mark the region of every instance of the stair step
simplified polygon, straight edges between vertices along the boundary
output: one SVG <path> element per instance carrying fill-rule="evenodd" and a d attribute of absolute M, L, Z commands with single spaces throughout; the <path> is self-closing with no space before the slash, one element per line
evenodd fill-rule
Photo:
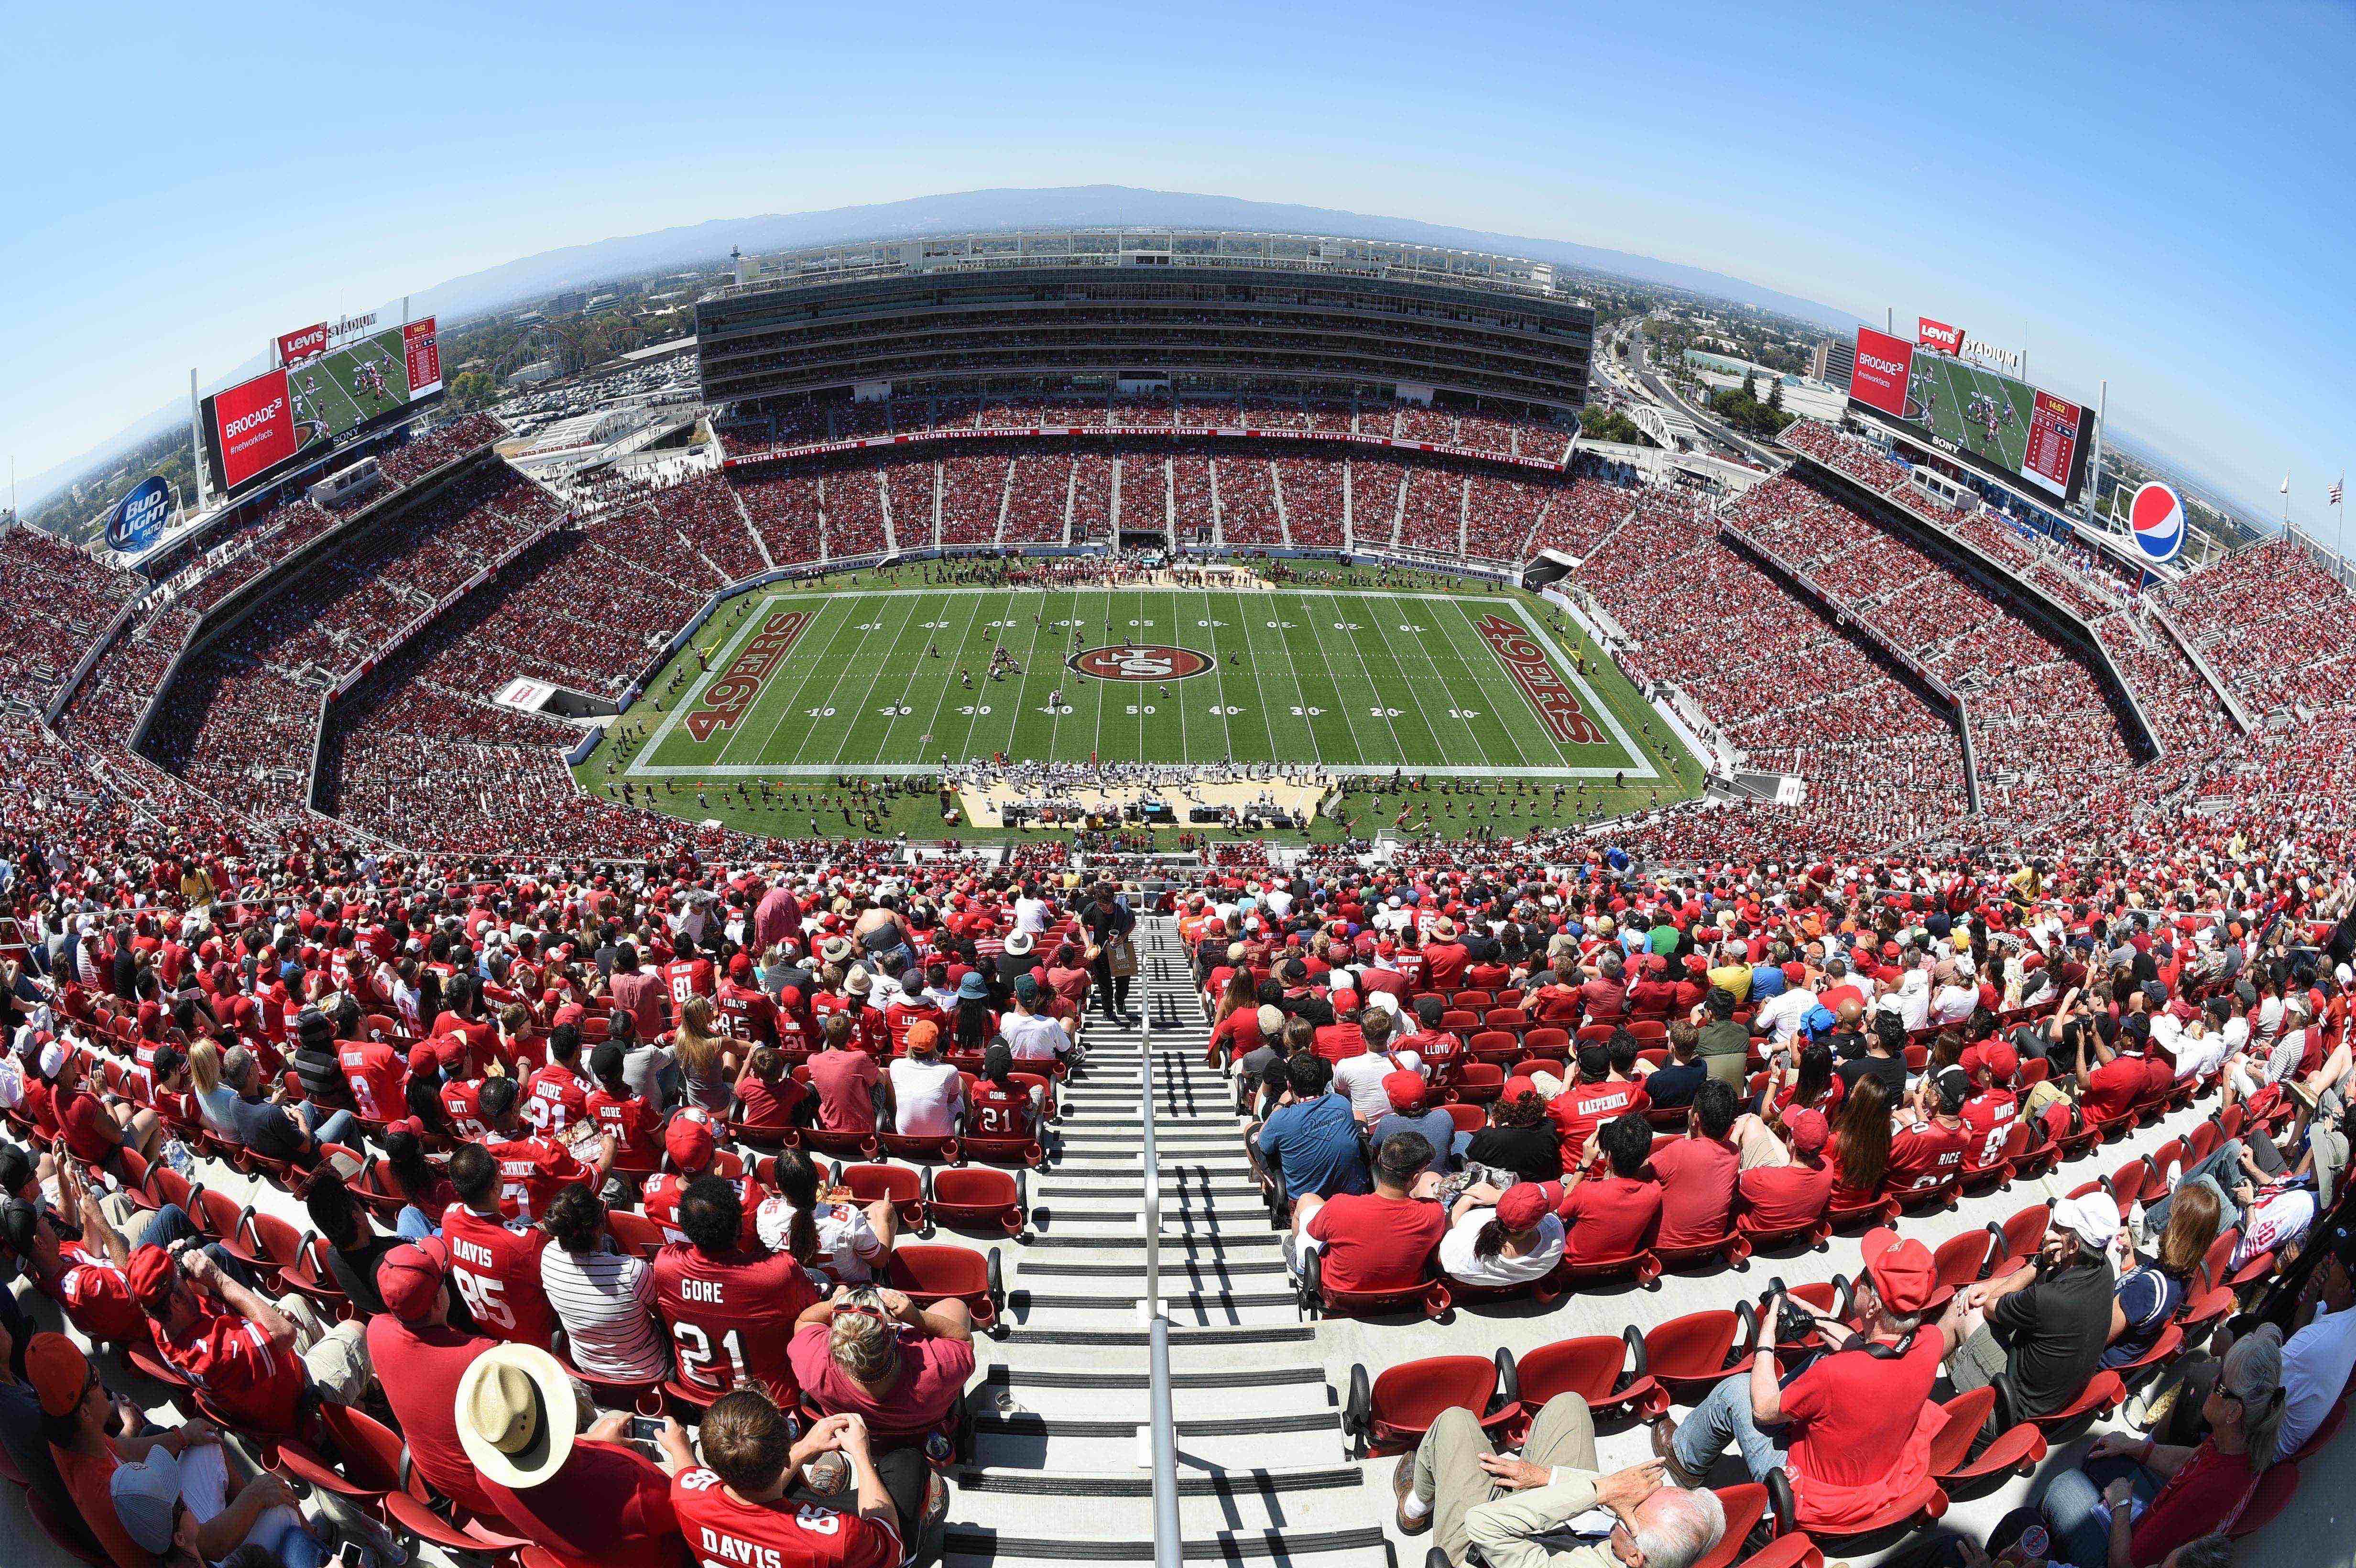
<path fill-rule="evenodd" d="M 956 1483 L 959 1493 L 992 1493 L 1018 1497 L 1065 1495 L 1110 1499 L 1151 1498 L 1151 1478 L 1147 1474 L 1048 1474 L 1022 1469 L 972 1467 L 960 1472 Z M 1364 1477 L 1356 1467 L 1346 1465 L 1323 1468 L 1283 1470 L 1248 1469 L 1214 1475 L 1182 1470 L 1178 1483 L 1181 1498 L 1220 1498 L 1290 1494 L 1321 1490 L 1349 1491 L 1361 1488 Z"/>
<path fill-rule="evenodd" d="M 1173 1324 L 1170 1336 L 1173 1350 L 1182 1346 L 1238 1346 L 1305 1343 L 1315 1340 L 1315 1329 L 1308 1324 L 1307 1323 L 1231 1325 L 1205 1328 Z M 1036 1326 L 1026 1324 L 1009 1328 L 1001 1344 L 1147 1347 L 1151 1338 L 1144 1328 L 1049 1324 Z"/>
<path fill-rule="evenodd" d="M 1390 1554 L 1383 1531 L 1378 1526 L 1304 1533 L 1271 1531 L 1254 1535 L 1218 1533 L 1183 1541 L 1181 1556 L 1189 1561 L 1226 1562 L 1240 1559 L 1275 1559 L 1296 1561 L 1312 1556 L 1333 1568 L 1389 1568 Z M 1095 1541 L 1006 1535 L 951 1524 L 946 1531 L 942 1551 L 942 1568 L 980 1568 L 982 1563 L 1014 1565 L 1030 1562 L 1113 1561 L 1151 1561 L 1156 1553 L 1151 1536 Z"/>

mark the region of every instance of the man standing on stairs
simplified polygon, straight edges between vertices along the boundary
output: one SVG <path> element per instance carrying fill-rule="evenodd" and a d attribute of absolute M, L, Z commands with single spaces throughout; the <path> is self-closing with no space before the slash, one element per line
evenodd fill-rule
<path fill-rule="evenodd" d="M 1098 885 L 1093 901 L 1079 915 L 1087 937 L 1087 958 L 1106 1022 L 1119 1027 L 1137 1021 L 1127 1008 L 1137 965 L 1134 947 L 1135 914 L 1109 880 Z"/>
<path fill-rule="evenodd" d="M 1485 1568 L 1687 1568 L 1715 1549 L 1727 1529 L 1723 1509 L 1714 1493 L 1665 1484 L 1663 1464 L 1655 1460 L 1609 1474 L 1599 1473 L 1591 1412 L 1580 1395 L 1565 1392 L 1540 1409 L 1519 1456 L 1497 1455 L 1472 1412 L 1459 1406 L 1440 1413 L 1412 1454 L 1402 1456 L 1394 1477 L 1398 1528 L 1404 1535 L 1435 1531 L 1435 1543 L 1455 1568 L 1464 1568 L 1473 1550 Z M 1571 1522 L 1597 1509 L 1612 1515 L 1608 1532 L 1573 1537 Z"/>

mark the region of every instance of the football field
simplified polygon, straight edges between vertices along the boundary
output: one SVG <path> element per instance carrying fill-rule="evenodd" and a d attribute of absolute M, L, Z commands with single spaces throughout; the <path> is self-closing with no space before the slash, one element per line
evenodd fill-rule
<path fill-rule="evenodd" d="M 2015 471 L 2020 470 L 2027 455 L 2032 394 L 2023 383 L 1927 352 L 1914 356 L 1916 397 L 1928 402 L 1922 421 L 1935 434 L 1969 452 Z M 1990 439 L 1988 416 L 1995 418 L 1995 436 Z"/>
<path fill-rule="evenodd" d="M 303 411 L 316 416 L 326 427 L 324 435 L 305 429 L 304 445 L 336 438 L 365 421 L 405 406 L 409 390 L 400 328 L 395 326 L 293 368 L 288 378 Z M 361 367 L 371 366 L 381 378 L 381 393 L 362 383 Z"/>
<path fill-rule="evenodd" d="M 950 586 L 756 591 L 715 619 L 616 727 L 629 759 L 613 777 L 651 785 L 933 773 L 944 760 L 1308 763 L 1342 777 L 1408 773 L 1467 779 L 1590 781 L 1683 796 L 1698 771 L 1626 680 L 1553 608 L 1518 594 L 1345 588 L 1022 590 Z"/>

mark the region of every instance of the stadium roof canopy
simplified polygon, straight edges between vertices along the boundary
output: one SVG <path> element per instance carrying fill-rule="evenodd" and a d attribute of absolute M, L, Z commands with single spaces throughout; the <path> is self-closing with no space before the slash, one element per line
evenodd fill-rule
<path fill-rule="evenodd" d="M 1551 263 L 1494 253 L 1397 242 L 1291 233 L 1131 228 L 1108 228 L 983 232 L 875 240 L 794 251 L 740 261 L 737 282 L 706 295 L 707 299 L 863 278 L 1030 268 L 1167 268 L 1203 271 L 1283 271 L 1471 285 L 1522 295 L 1568 299 Z"/>

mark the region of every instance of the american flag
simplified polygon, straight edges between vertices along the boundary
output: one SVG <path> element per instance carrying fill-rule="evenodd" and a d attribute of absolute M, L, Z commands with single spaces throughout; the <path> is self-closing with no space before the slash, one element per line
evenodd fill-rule
<path fill-rule="evenodd" d="M 2340 479 L 2335 482 L 2329 489 L 2327 505 L 2335 507 L 2340 506 L 2343 501 L 2344 473 Z"/>

